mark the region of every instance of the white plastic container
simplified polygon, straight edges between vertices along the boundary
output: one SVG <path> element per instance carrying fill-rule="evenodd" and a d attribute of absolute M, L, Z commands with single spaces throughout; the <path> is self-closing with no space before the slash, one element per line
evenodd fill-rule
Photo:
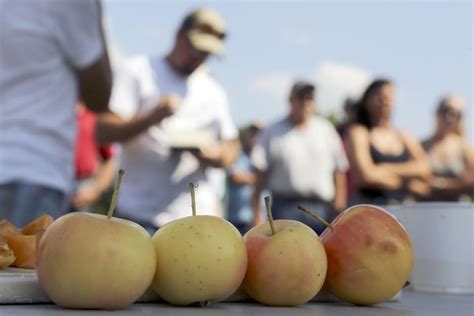
<path fill-rule="evenodd" d="M 411 284 L 415 290 L 430 292 L 447 293 L 474 294 L 474 203 L 436 203 L 416 203 L 386 208 L 398 218 L 407 230 L 413 242 L 415 254 L 415 264 L 411 279 Z"/>

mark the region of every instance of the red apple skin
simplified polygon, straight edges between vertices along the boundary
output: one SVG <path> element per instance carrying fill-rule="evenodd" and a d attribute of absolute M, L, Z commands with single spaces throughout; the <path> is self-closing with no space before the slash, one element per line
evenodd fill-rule
<path fill-rule="evenodd" d="M 332 229 L 328 227 L 320 236 L 326 251 L 328 262 L 328 271 L 325 286 L 327 290 L 340 299 L 356 305 L 371 305 L 383 302 L 391 298 L 402 288 L 409 277 L 413 268 L 414 256 L 412 243 L 406 231 L 394 216 L 381 208 L 371 205 L 364 204 L 351 207 L 337 216 L 331 224 Z"/>
<path fill-rule="evenodd" d="M 273 306 L 293 306 L 306 303 L 316 295 L 324 284 L 327 268 L 327 261 L 324 248 L 317 234 L 310 228 L 301 222 L 290 220 L 274 220 L 276 234 L 271 236 L 270 224 L 266 223 L 256 226 L 243 236 L 247 247 L 248 261 L 247 272 L 243 284 L 244 291 L 251 297 L 260 303 Z"/>

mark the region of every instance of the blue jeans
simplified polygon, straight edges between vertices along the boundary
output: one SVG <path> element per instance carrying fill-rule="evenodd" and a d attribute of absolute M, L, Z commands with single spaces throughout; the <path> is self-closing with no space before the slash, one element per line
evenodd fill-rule
<path fill-rule="evenodd" d="M 55 219 L 66 213 L 67 201 L 65 193 L 55 189 L 36 184 L 20 182 L 10 182 L 12 183 L 0 184 L 0 219 L 6 219 L 13 223 L 16 227 L 22 227 L 44 214 L 49 214 Z"/>
<path fill-rule="evenodd" d="M 149 233 L 152 238 L 159 228 L 159 227 L 154 226 L 152 223 L 138 220 L 122 214 L 123 213 L 119 211 L 121 210 L 117 208 L 116 209 L 113 216 L 122 219 L 131 221 L 141 226 Z"/>
<path fill-rule="evenodd" d="M 300 205 L 315 213 L 330 223 L 335 218 L 337 214 L 329 203 L 315 199 L 300 197 L 285 197 L 274 195 L 272 198 L 272 213 L 273 219 L 288 219 L 300 221 L 313 229 L 319 236 L 325 230 L 326 226 L 307 214 L 297 209 L 297 206 Z"/>

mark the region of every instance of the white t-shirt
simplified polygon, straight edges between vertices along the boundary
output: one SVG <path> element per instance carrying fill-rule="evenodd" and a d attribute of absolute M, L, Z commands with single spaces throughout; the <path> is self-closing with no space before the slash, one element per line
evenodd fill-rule
<path fill-rule="evenodd" d="M 102 55 L 104 50 L 101 39 L 97 3 L 93 0 L 69 1 L 41 1 L 1 0 L 0 5 L 1 18 L 0 23 L 0 184 L 15 181 L 35 183 L 67 192 L 72 189 L 74 174 L 74 163 L 73 156 L 76 132 L 75 125 L 75 106 L 77 99 L 77 86 L 75 71 L 90 65 Z"/>
<path fill-rule="evenodd" d="M 326 119 L 319 117 L 313 117 L 304 129 L 298 129 L 287 119 L 280 120 L 264 129 L 259 137 L 259 141 L 252 151 L 251 160 L 256 169 L 267 172 L 266 186 L 272 193 L 291 196 L 318 197 L 328 202 L 335 197 L 334 171 L 347 171 L 348 163 L 340 138 L 335 129 Z"/>
<path fill-rule="evenodd" d="M 151 111 L 156 105 L 159 98 L 172 93 L 178 94 L 182 99 L 182 103 L 177 112 L 157 125 L 149 128 L 146 132 L 122 144 L 121 167 L 126 171 L 118 203 L 118 210 L 127 217 L 161 226 L 172 220 L 191 215 L 191 201 L 187 183 L 191 181 L 199 185 L 196 192 L 197 210 L 199 214 L 219 215 L 217 194 L 206 176 L 205 170 L 200 165 L 198 161 L 190 152 L 171 150 L 169 142 L 170 136 L 175 132 L 185 129 L 189 130 L 207 128 L 213 131 L 213 136 L 216 141 L 236 138 L 238 134 L 230 115 L 226 93 L 203 66 L 187 77 L 176 73 L 164 59 L 138 56 L 127 60 L 114 74 L 114 86 L 110 106 L 113 111 L 122 118 L 129 119 L 139 114 Z"/>

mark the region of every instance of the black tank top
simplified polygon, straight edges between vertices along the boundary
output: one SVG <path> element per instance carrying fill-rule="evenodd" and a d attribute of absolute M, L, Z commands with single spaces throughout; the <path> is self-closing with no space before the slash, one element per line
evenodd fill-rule
<path fill-rule="evenodd" d="M 403 189 L 395 191 L 390 191 L 381 189 L 371 188 L 360 188 L 359 190 L 361 197 L 368 200 L 369 202 L 377 204 L 386 204 L 392 201 L 396 201 L 400 202 L 404 200 L 407 194 L 406 190 Z M 389 155 L 382 153 L 378 150 L 370 143 L 370 154 L 374 163 L 376 164 L 387 163 L 401 163 L 409 161 L 409 155 L 406 146 L 402 153 L 398 155 Z"/>

